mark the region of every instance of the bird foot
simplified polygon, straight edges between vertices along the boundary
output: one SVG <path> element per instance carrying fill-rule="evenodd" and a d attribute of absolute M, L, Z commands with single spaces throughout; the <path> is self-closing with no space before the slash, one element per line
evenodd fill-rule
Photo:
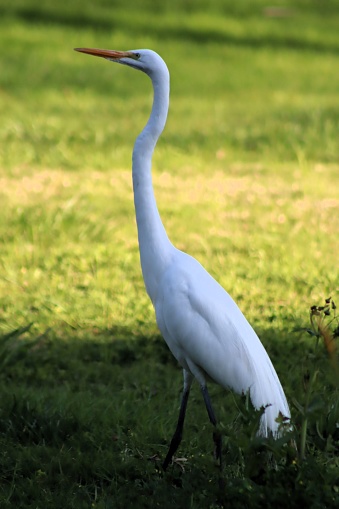
<path fill-rule="evenodd" d="M 179 466 L 181 468 L 182 472 L 185 472 L 185 465 L 188 460 L 187 458 L 183 457 L 173 457 L 171 460 L 171 464 L 174 465 L 174 464 Z M 167 463 L 165 468 L 163 464 L 164 470 L 168 469 L 167 468 Z"/>
<path fill-rule="evenodd" d="M 156 463 L 161 461 L 160 455 L 159 457 L 158 454 L 153 454 L 155 455 L 150 456 L 147 458 L 148 460 L 153 462 Z"/>
<path fill-rule="evenodd" d="M 187 458 L 183 457 L 179 458 L 178 456 L 178 458 L 174 458 L 172 461 L 172 463 L 177 465 L 181 468 L 182 472 L 185 472 L 185 465 L 188 460 Z"/>

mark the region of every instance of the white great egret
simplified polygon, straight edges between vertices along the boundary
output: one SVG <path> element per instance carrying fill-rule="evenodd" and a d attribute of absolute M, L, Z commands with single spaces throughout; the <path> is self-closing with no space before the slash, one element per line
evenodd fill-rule
<path fill-rule="evenodd" d="M 262 436 L 279 436 L 278 415 L 282 414 L 286 419 L 290 418 L 289 407 L 279 379 L 267 353 L 255 332 L 231 297 L 195 259 L 174 247 L 168 238 L 157 208 L 152 184 L 151 169 L 152 155 L 157 141 L 165 126 L 169 104 L 169 74 L 166 64 L 158 54 L 150 50 L 121 51 L 97 49 L 77 48 L 81 52 L 100 57 L 135 68 L 146 73 L 152 80 L 154 97 L 151 114 L 145 127 L 136 140 L 133 152 L 132 167 L 134 198 L 142 272 L 147 292 L 154 306 L 158 326 L 171 351 L 183 369 L 184 387 L 178 423 L 163 465 L 166 469 L 181 441 L 184 421 L 190 388 L 194 377 L 199 382 L 210 421 L 216 426 L 216 421 L 206 384 L 207 377 L 227 389 L 231 389 L 239 394 L 249 392 L 253 406 L 257 409 L 265 407 L 258 433 Z M 217 457 L 221 460 L 221 437 L 217 430 L 214 434 Z"/>

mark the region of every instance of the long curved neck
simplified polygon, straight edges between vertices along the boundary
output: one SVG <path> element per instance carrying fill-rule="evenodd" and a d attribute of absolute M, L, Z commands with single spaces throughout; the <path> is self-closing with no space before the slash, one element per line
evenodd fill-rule
<path fill-rule="evenodd" d="M 168 264 L 174 249 L 168 238 L 157 208 L 153 188 L 151 170 L 153 152 L 158 139 L 165 126 L 169 103 L 169 75 L 166 67 L 151 75 L 154 92 L 153 106 L 150 117 L 145 127 L 136 140 L 133 151 L 132 168 L 134 199 L 142 271 L 147 292 L 154 304 L 157 292 L 157 287 L 160 276 Z"/>

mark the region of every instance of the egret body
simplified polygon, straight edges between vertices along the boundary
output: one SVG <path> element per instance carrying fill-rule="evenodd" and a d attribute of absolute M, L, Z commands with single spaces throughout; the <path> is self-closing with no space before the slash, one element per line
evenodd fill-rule
<path fill-rule="evenodd" d="M 135 141 L 132 161 L 133 190 L 142 272 L 147 292 L 154 306 L 158 326 L 169 348 L 183 369 L 184 387 L 178 423 L 167 455 L 162 467 L 166 469 L 180 443 L 189 393 L 194 378 L 200 385 L 210 420 L 215 427 L 216 419 L 211 403 L 206 383 L 207 377 L 226 389 L 230 389 L 240 394 L 249 392 L 253 406 L 257 409 L 265 407 L 258 432 L 261 436 L 279 436 L 278 416 L 282 414 L 286 419 L 290 418 L 289 407 L 282 387 L 268 354 L 251 326 L 232 298 L 202 266 L 197 260 L 174 247 L 167 235 L 159 214 L 153 190 L 151 171 L 152 155 L 157 141 L 165 126 L 168 111 L 170 82 L 168 69 L 162 58 L 154 51 L 142 49 L 122 52 L 110 50 L 79 48 L 77 51 L 101 57 L 142 71 L 149 76 L 153 84 L 154 96 L 152 109 L 148 122 Z M 217 431 L 214 435 L 217 454 L 221 459 L 221 438 Z"/>

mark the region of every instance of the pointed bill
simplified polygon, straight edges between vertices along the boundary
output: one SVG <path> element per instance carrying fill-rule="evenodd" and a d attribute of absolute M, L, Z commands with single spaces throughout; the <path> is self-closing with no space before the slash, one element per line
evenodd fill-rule
<path fill-rule="evenodd" d="M 75 50 L 76 51 L 108 59 L 115 60 L 119 60 L 123 58 L 129 58 L 136 59 L 136 57 L 134 53 L 129 51 L 121 51 L 111 50 L 92 48 L 74 48 Z"/>

